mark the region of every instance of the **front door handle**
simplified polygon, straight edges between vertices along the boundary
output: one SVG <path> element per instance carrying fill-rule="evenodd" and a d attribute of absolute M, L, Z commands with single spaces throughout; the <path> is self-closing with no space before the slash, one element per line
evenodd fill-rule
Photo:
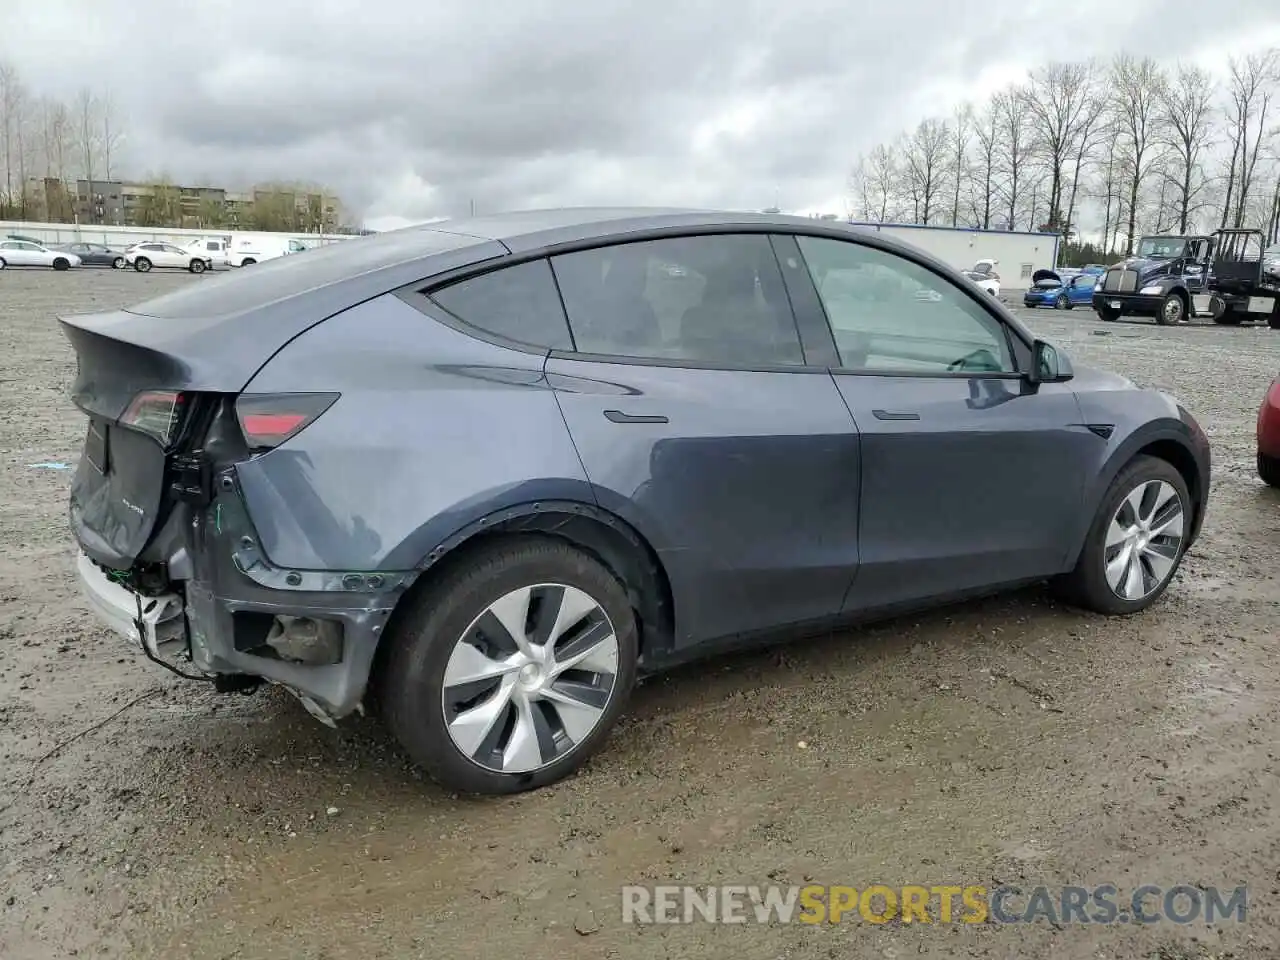
<path fill-rule="evenodd" d="M 895 421 L 900 421 L 919 420 L 920 416 L 917 412 L 897 411 L 888 411 L 881 409 L 873 409 L 873 414 L 878 420 Z"/>
<path fill-rule="evenodd" d="M 668 418 L 664 415 L 635 415 L 616 410 L 604 410 L 604 416 L 613 423 L 640 424 L 665 424 L 669 422 Z"/>

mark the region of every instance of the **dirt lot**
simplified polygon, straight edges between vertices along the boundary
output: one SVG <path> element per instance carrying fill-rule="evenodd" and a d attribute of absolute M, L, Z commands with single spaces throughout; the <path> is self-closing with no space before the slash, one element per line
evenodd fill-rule
<path fill-rule="evenodd" d="M 0 275 L 0 928 L 0 957 L 368 958 L 540 956 L 797 958 L 856 957 L 1254 958 L 1280 956 L 1279 643 L 1280 499 L 1253 477 L 1252 421 L 1263 389 L 1280 366 L 1280 336 L 1264 330 L 1098 323 L 1088 311 L 1036 313 L 1033 326 L 1085 361 L 1176 392 L 1201 419 L 1215 444 L 1215 475 L 1207 529 L 1165 598 L 1148 614 L 1119 623 L 1056 606 L 1039 590 L 703 666 L 644 686 L 606 751 L 577 779 L 535 794 L 494 802 L 463 802 L 425 784 L 372 722 L 332 732 L 278 690 L 222 698 L 142 661 L 88 618 L 74 589 L 64 508 L 70 472 L 31 465 L 75 462 L 83 422 L 66 398 L 75 363 L 53 316 L 121 305 L 201 278 L 87 270 L 66 274 L 7 271 Z M 1060 925 L 624 926 L 618 887 L 630 883 L 787 883 L 988 884 L 1196 884 L 1251 888 L 1246 924 Z"/>

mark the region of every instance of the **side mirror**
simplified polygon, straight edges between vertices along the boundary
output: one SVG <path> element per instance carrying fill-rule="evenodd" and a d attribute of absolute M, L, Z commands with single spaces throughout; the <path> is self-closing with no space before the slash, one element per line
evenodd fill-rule
<path fill-rule="evenodd" d="M 1070 380 L 1074 374 L 1069 359 L 1052 345 L 1042 340 L 1036 339 L 1033 344 L 1031 369 L 1027 373 L 1027 381 L 1032 384 L 1059 382 Z"/>

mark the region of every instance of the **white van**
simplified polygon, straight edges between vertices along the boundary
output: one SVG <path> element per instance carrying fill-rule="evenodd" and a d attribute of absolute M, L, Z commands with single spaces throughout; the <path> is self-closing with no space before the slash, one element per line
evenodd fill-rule
<path fill-rule="evenodd" d="M 296 253 L 304 252 L 307 248 L 301 241 L 280 234 L 268 233 L 238 233 L 231 236 L 227 257 L 228 265 L 235 267 L 248 266 L 258 262 Z"/>
<path fill-rule="evenodd" d="M 229 242 L 227 236 L 209 236 L 195 239 L 183 245 L 184 249 L 192 253 L 202 255 L 206 261 L 208 269 L 227 266 Z"/>

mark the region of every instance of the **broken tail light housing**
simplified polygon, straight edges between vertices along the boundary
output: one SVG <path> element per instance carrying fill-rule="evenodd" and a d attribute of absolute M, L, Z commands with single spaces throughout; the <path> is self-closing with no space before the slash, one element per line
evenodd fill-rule
<path fill-rule="evenodd" d="M 119 420 L 120 424 L 148 435 L 157 440 L 162 447 L 168 448 L 178 434 L 187 406 L 188 398 L 186 394 L 176 391 L 154 390 L 141 392 L 134 397 Z"/>
<path fill-rule="evenodd" d="M 238 421 L 248 447 L 255 452 L 270 450 L 295 436 L 327 410 L 340 396 L 336 393 L 289 393 L 285 394 L 243 394 L 237 398 L 235 406 Z"/>

